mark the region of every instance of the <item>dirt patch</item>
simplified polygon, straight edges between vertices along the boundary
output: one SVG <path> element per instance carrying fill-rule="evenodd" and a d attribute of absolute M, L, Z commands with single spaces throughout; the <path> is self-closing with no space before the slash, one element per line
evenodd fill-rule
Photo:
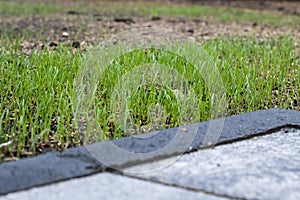
<path fill-rule="evenodd" d="M 195 4 L 202 5 L 215 6 L 220 7 L 218 6 L 229 7 L 240 8 L 245 9 L 260 10 L 279 11 L 286 14 L 291 14 L 295 15 L 300 16 L 300 1 L 276 0 L 271 0 L 267 1 L 263 0 L 214 0 L 216 1 L 208 0 L 183 0 L 185 1 L 179 0 L 169 0 L 166 2 L 172 3 L 176 3 L 181 4 L 179 3 Z M 145 0 L 150 2 L 152 1 L 161 2 L 161 0 Z"/>
<path fill-rule="evenodd" d="M 297 29 L 290 27 L 274 27 L 257 22 L 251 23 L 244 23 L 226 22 L 228 23 L 215 22 L 199 19 L 190 20 L 181 18 L 180 19 L 157 17 L 141 17 L 131 16 L 111 18 L 106 15 L 76 15 L 68 13 L 64 13 L 57 17 L 38 17 L 18 18 L 6 20 L 0 22 L 1 27 L 5 27 L 7 33 L 11 36 L 18 36 L 26 38 L 20 44 L 26 54 L 30 54 L 34 48 L 42 48 L 46 46 L 54 48 L 61 44 L 66 45 L 71 47 L 74 42 L 81 44 L 81 48 L 86 49 L 90 44 L 95 45 L 99 43 L 104 37 L 134 28 L 147 27 L 162 28 L 171 29 L 195 38 L 200 41 L 213 39 L 217 37 L 240 36 L 253 36 L 263 40 L 267 37 L 284 35 L 288 35 L 296 39 L 300 37 L 300 33 Z M 82 22 L 79 25 L 78 21 Z"/>
<path fill-rule="evenodd" d="M 238 36 L 253 36 L 262 40 L 266 37 L 284 35 L 288 35 L 292 37 L 297 41 L 300 37 L 300 33 L 298 29 L 294 27 L 276 27 L 258 22 L 246 22 L 242 23 L 228 22 L 225 23 L 213 21 L 209 21 L 202 18 L 193 19 L 179 18 L 170 18 L 158 16 L 141 17 L 136 14 L 129 13 L 125 16 L 115 16 L 109 13 L 85 13 L 74 10 L 63 11 L 65 12 L 42 17 L 41 16 L 27 17 L 13 17 L 0 19 L 0 24 L 1 28 L 0 35 L 7 34 L 12 38 L 19 37 L 23 38 L 20 44 L 26 54 L 29 55 L 34 48 L 43 48 L 47 46 L 54 48 L 61 44 L 71 46 L 76 42 L 82 49 L 86 49 L 89 44 L 98 44 L 104 37 L 127 30 L 134 28 L 145 27 L 158 27 L 170 29 L 180 32 L 193 37 L 200 41 L 213 39 L 217 37 Z M 267 10 L 277 11 L 295 15 L 300 15 L 300 2 L 296 1 L 267 1 L 221 0 L 217 1 L 199 0 L 168 0 L 169 3 L 182 3 L 204 5 L 234 7 L 244 9 Z M 60 2 L 64 7 L 67 1 Z M 0 40 L 0 47 L 3 45 Z"/>

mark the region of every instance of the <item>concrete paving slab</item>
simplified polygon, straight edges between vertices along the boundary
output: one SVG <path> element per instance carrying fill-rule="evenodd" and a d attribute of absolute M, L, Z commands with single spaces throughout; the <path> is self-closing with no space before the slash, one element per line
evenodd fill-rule
<path fill-rule="evenodd" d="M 257 135 L 261 135 L 278 130 L 281 128 L 289 126 L 295 126 L 300 127 L 300 112 L 296 111 L 279 109 L 270 109 L 268 110 L 262 110 L 224 118 L 194 124 L 160 131 L 150 137 L 138 137 L 134 136 L 127 138 L 123 138 L 110 142 L 96 143 L 91 145 L 87 145 L 87 148 L 96 159 L 116 169 L 121 170 L 126 167 L 131 166 L 145 162 L 152 162 L 159 159 L 182 154 L 182 153 L 220 144 L 249 138 Z M 207 137 L 209 132 L 211 137 Z"/>
<path fill-rule="evenodd" d="M 120 200 L 141 199 L 145 200 L 166 199 L 178 200 L 185 199 L 205 199 L 209 200 L 226 199 L 221 197 L 211 195 L 168 186 L 144 181 L 113 174 L 106 173 L 102 173 L 86 177 L 75 179 L 46 186 L 30 189 L 30 190 L 13 193 L 0 197 L 0 200 L 18 200 L 20 199 L 25 200 L 40 199 L 55 200 L 59 199 L 68 200 L 97 200 L 101 199 Z"/>
<path fill-rule="evenodd" d="M 202 150 L 184 155 L 175 162 L 169 166 L 157 171 L 151 171 L 154 169 L 153 164 L 156 169 L 159 162 L 162 167 L 170 161 L 163 160 L 156 163 L 140 165 L 126 169 L 127 174 L 145 179 L 179 186 L 197 190 L 203 190 L 217 194 L 243 199 L 260 199 L 269 200 L 279 199 L 300 200 L 300 129 L 284 129 L 284 130 L 271 134 L 225 145 L 218 146 L 213 149 L 208 151 Z M 134 172 L 141 172 L 142 170 L 146 173 L 135 174 Z"/>
<path fill-rule="evenodd" d="M 300 112 L 291 110 L 273 109 L 269 109 L 224 118 L 160 131 L 157 133 L 144 134 L 138 137 L 135 136 L 107 142 L 103 142 L 97 143 L 83 147 L 68 149 L 61 153 L 55 152 L 44 154 L 14 162 L 0 163 L 0 195 L 37 186 L 48 184 L 55 182 L 88 175 L 99 172 L 110 171 L 117 169 L 121 170 L 126 167 L 141 164 L 147 162 L 153 162 L 165 158 L 206 147 L 209 145 L 210 139 L 207 135 L 208 129 L 213 124 L 218 126 L 219 122 L 224 122 L 223 126 L 217 127 L 221 132 L 215 143 L 220 144 L 246 139 L 258 135 L 266 134 L 284 127 L 300 127 Z"/>

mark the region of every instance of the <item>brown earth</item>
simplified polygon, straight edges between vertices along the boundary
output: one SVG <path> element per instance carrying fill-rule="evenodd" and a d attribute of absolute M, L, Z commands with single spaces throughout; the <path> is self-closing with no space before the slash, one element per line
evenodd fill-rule
<path fill-rule="evenodd" d="M 300 16 L 300 1 L 282 0 L 168 0 L 168 2 L 173 3 L 182 3 L 184 2 L 190 4 L 206 5 L 213 6 L 219 6 L 232 7 L 245 9 L 262 10 L 267 10 L 272 11 L 276 10 L 287 14 L 291 14 Z M 145 0 L 148 1 L 156 1 L 154 0 Z M 160 0 L 155 0 L 158 1 Z"/>
<path fill-rule="evenodd" d="M 39 47 L 43 48 L 46 44 L 51 47 L 55 47 L 60 43 L 68 45 L 79 42 L 84 49 L 90 44 L 97 44 L 105 37 L 117 33 L 134 28 L 149 27 L 157 27 L 171 29 L 185 34 L 194 37 L 199 41 L 212 39 L 218 37 L 237 36 L 254 36 L 262 40 L 267 37 L 271 36 L 286 35 L 292 36 L 294 39 L 300 38 L 300 33 L 297 29 L 289 27 L 274 27 L 264 24 L 246 22 L 242 23 L 229 22 L 223 23 L 219 22 L 215 22 L 199 19 L 192 20 L 180 19 L 157 18 L 152 19 L 136 17 L 124 18 L 106 19 L 105 16 L 75 16 L 66 13 L 61 14 L 61 18 L 53 18 L 35 17 L 14 19 L 0 22 L 1 27 L 7 27 L 8 31 L 11 35 L 24 35 L 24 32 L 28 32 L 32 35 L 21 43 L 25 53 L 29 55 L 33 48 Z M 87 24 L 83 27 L 77 22 L 79 18 Z"/>
<path fill-rule="evenodd" d="M 127 16 L 112 16 L 106 13 L 81 13 L 71 10 L 58 15 L 43 17 L 39 16 L 31 17 L 18 17 L 4 18 L 0 19 L 1 33 L 5 29 L 11 36 L 15 35 L 24 36 L 24 33 L 31 33 L 31 35 L 21 42 L 21 46 L 26 54 L 30 54 L 34 48 L 42 48 L 47 45 L 54 48 L 60 44 L 78 46 L 79 43 L 84 50 L 90 44 L 97 44 L 105 37 L 110 35 L 134 28 L 147 27 L 160 27 L 174 30 L 196 38 L 198 41 L 212 39 L 218 37 L 237 36 L 254 36 L 262 40 L 266 37 L 280 35 L 287 35 L 291 36 L 297 40 L 300 38 L 300 31 L 292 27 L 277 27 L 271 26 L 257 22 L 252 23 L 248 22 L 241 23 L 229 22 L 224 23 L 213 21 L 208 21 L 200 18 L 192 20 L 185 19 L 160 17 L 145 17 L 135 16 L 131 14 Z M 237 7 L 243 9 L 270 10 L 275 10 L 295 15 L 300 15 L 300 2 L 292 1 L 234 1 L 224 0 L 220 1 L 186 0 L 182 1 L 178 0 L 170 0 L 167 2 L 176 3 L 187 3 L 216 6 L 222 6 Z"/>

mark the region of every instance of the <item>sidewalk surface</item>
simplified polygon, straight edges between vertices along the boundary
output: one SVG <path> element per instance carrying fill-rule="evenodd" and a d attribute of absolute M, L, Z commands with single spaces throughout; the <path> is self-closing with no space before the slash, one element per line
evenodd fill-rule
<path fill-rule="evenodd" d="M 125 167 L 120 171 L 109 169 L 99 165 L 98 167 L 106 170 L 95 171 L 91 174 L 82 174 L 82 177 L 74 176 L 66 180 L 56 177 L 56 181 L 32 182 L 22 188 L 16 184 L 21 182 L 17 176 L 14 184 L 10 184 L 9 177 L 3 171 L 8 164 L 0 164 L 0 191 L 2 195 L 0 199 L 89 199 L 186 199 L 286 199 L 300 200 L 300 112 L 274 109 L 274 110 L 256 112 L 246 115 L 249 119 L 247 123 L 252 123 L 254 113 L 259 117 L 264 117 L 264 124 L 268 126 L 269 131 L 263 130 L 263 126 L 257 126 L 257 134 L 253 133 L 254 137 L 246 137 L 217 144 L 214 148 L 194 149 L 190 152 L 162 159 L 155 159 L 151 162 L 143 162 Z M 239 123 L 235 128 L 241 131 L 240 135 L 245 135 L 248 130 L 243 129 L 243 124 Z M 272 114 L 274 121 L 278 120 L 279 126 L 269 126 L 271 121 L 268 114 Z M 244 119 L 245 115 L 232 117 L 236 119 Z"/>

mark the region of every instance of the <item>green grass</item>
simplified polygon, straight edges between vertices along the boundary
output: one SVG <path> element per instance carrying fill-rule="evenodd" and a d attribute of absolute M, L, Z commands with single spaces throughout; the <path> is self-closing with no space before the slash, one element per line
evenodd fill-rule
<path fill-rule="evenodd" d="M 73 105 L 76 107 L 80 106 L 79 112 L 83 115 L 77 115 L 90 123 L 95 121 L 92 118 L 96 116 L 96 121 L 100 123 L 104 132 L 108 133 L 108 137 L 103 138 L 118 138 L 137 133 L 152 131 L 159 129 L 178 126 L 183 124 L 207 120 L 211 115 L 211 105 L 209 92 L 202 77 L 197 69 L 185 59 L 169 51 L 150 48 L 145 51 L 138 49 L 127 53 L 116 58 L 113 63 L 107 66 L 100 63 L 103 59 L 100 56 L 101 52 L 97 52 L 93 57 L 99 57 L 88 62 L 88 66 L 97 66 L 88 69 L 84 68 L 79 74 L 84 74 L 80 78 L 79 87 L 83 81 L 83 90 L 89 85 L 89 90 L 88 94 L 76 92 L 76 96 L 81 96 L 82 103 Z M 106 48 L 105 53 L 109 52 L 115 57 L 116 48 Z M 92 138 L 96 138 L 100 131 L 96 130 Z M 90 110 L 95 111 L 95 116 L 90 117 Z M 128 108 L 120 109 L 123 104 L 127 104 Z M 179 91 L 183 100 L 179 101 L 180 95 L 174 91 Z M 163 106 L 160 111 L 156 110 L 159 105 Z M 90 126 L 90 132 L 96 127 Z M 125 123 L 127 132 L 122 125 Z M 97 100 L 89 103 L 94 98 Z M 127 95 L 123 95 L 126 90 Z M 194 111 L 194 106 L 197 106 Z"/>
<path fill-rule="evenodd" d="M 0 51 L 0 119 L 2 123 L 0 127 L 0 145 L 11 140 L 12 144 L 0 149 L 1 158 L 13 156 L 24 156 L 31 153 L 39 152 L 43 149 L 51 148 L 59 150 L 97 140 L 94 134 L 87 139 L 82 137 L 86 130 L 79 130 L 74 121 L 74 101 L 76 97 L 73 86 L 75 78 L 79 75 L 86 60 L 86 53 L 73 55 L 71 48 L 60 46 L 57 51 L 49 50 L 35 50 L 28 58 L 21 53 L 18 39 L 9 46 L 2 47 Z M 300 110 L 299 102 L 300 74 L 300 62 L 295 53 L 292 39 L 285 37 L 279 38 L 270 38 L 262 42 L 254 38 L 246 38 L 217 39 L 202 43 L 203 47 L 213 59 L 219 69 L 226 92 L 227 103 L 226 115 L 231 115 L 274 107 Z M 213 100 L 202 77 L 195 76 L 192 66 L 183 59 L 179 59 L 168 52 L 150 49 L 146 52 L 142 51 L 136 51 L 117 58 L 111 65 L 103 79 L 99 79 L 97 90 L 92 94 L 95 98 L 93 107 L 89 107 L 89 116 L 94 115 L 98 122 L 98 126 L 104 130 L 105 135 L 100 137 L 105 139 L 122 137 L 132 134 L 123 132 L 119 120 L 111 108 L 112 103 L 119 102 L 109 99 L 113 96 L 110 89 L 114 88 L 122 73 L 130 72 L 134 66 L 144 63 L 155 63 L 170 64 L 180 70 L 187 69 L 184 73 L 192 87 L 196 92 L 199 118 L 190 121 L 204 121 L 218 116 L 211 116 Z M 166 128 L 176 126 L 189 121 L 181 118 L 181 111 L 173 88 L 159 85 L 153 80 L 132 91 L 132 97 L 128 99 L 129 111 L 128 120 L 131 116 L 131 128 L 136 128 L 136 132 L 153 130 L 157 128 Z M 151 124 L 151 111 L 156 109 L 164 113 L 160 118 L 163 124 Z M 163 108 L 156 108 L 157 103 L 165 104 Z M 178 89 L 184 91 L 186 85 Z M 87 120 L 80 121 L 85 124 Z"/>
<path fill-rule="evenodd" d="M 17 155 L 25 149 L 31 151 L 35 151 L 39 142 L 44 141 L 48 141 L 47 145 L 51 145 L 49 138 L 51 138 L 50 134 L 55 132 L 54 140 L 65 141 L 64 146 L 68 146 L 69 138 L 71 131 L 70 125 L 72 118 L 72 110 L 70 88 L 72 87 L 73 77 L 76 72 L 75 66 L 78 58 L 73 58 L 71 53 L 61 48 L 60 54 L 50 51 L 43 53 L 34 52 L 29 58 L 25 58 L 24 55 L 17 51 L 18 45 L 16 44 L 9 49 L 10 53 L 5 49 L 1 49 L 1 79 L 0 83 L 1 91 L 1 98 L 0 109 L 2 125 L 0 131 L 0 139 L 1 143 L 9 138 L 16 144 L 15 149 L 17 149 Z M 9 150 L 14 152 L 14 149 Z"/>
<path fill-rule="evenodd" d="M 55 13 L 61 11 L 61 7 L 57 4 L 51 4 L 43 2 L 29 2 L 24 0 L 20 0 L 18 1 L 0 1 L 0 14 L 2 17 L 21 16 L 46 15 L 44 14 Z"/>
<path fill-rule="evenodd" d="M 255 39 L 253 40 L 246 39 L 242 40 L 238 39 L 233 39 L 229 41 L 220 40 L 216 40 L 203 44 L 205 49 L 215 58 L 215 61 L 218 66 L 223 78 L 229 102 L 228 107 L 228 114 L 233 114 L 253 111 L 259 109 L 264 109 L 276 107 L 290 109 L 300 109 L 299 105 L 300 85 L 300 69 L 299 71 L 300 61 L 299 56 L 296 55 L 292 40 L 285 37 L 278 39 L 270 39 L 262 43 Z"/>
<path fill-rule="evenodd" d="M 296 15 L 286 14 L 276 11 L 261 11 L 246 9 L 206 6 L 182 4 L 176 4 L 157 2 L 123 1 L 95 1 L 91 0 L 87 1 L 76 1 L 56 2 L 36 0 L 35 3 L 22 0 L 18 0 L 14 1 L 0 1 L 0 15 L 4 17 L 15 16 L 25 16 L 44 15 L 58 13 L 65 13 L 68 11 L 73 10 L 88 14 L 93 14 L 98 13 L 116 15 L 131 15 L 133 14 L 146 17 L 157 16 L 162 16 L 174 18 L 188 18 L 192 19 L 199 18 L 206 19 L 211 21 L 230 22 L 257 22 L 277 26 L 294 26 L 298 27 L 300 23 L 300 17 Z"/>

